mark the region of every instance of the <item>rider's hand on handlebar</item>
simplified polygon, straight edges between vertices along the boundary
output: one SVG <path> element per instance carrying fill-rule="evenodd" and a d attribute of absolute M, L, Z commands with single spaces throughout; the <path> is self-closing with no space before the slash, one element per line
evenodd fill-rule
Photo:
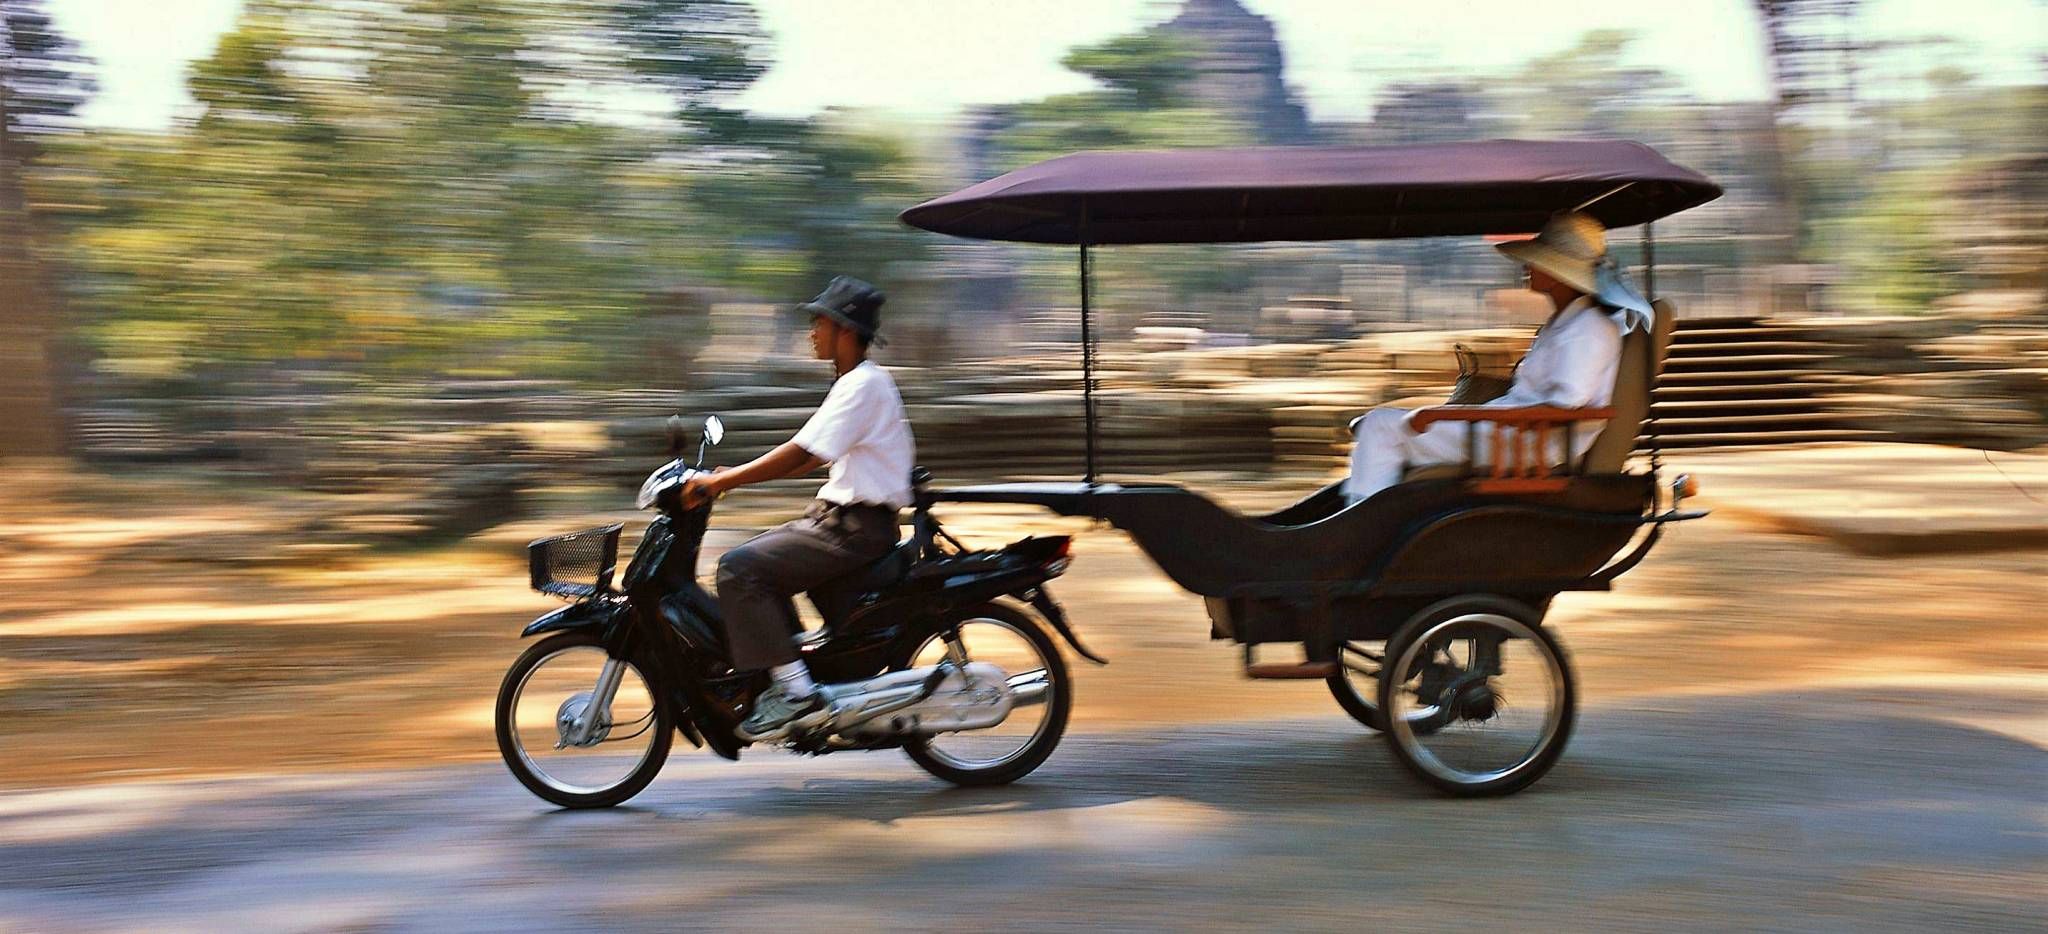
<path fill-rule="evenodd" d="M 687 480 L 679 490 L 679 495 L 684 509 L 697 509 L 724 492 L 715 480 L 716 475 L 726 472 L 727 468 L 721 467 L 708 474 L 700 474 Z"/>

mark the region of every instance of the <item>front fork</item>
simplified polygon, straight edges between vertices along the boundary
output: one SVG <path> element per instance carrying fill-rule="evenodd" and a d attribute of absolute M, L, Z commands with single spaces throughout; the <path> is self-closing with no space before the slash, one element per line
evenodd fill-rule
<path fill-rule="evenodd" d="M 570 728 L 561 738 L 556 748 L 585 745 L 598 730 L 608 728 L 611 724 L 610 708 L 625 673 L 626 663 L 622 658 L 608 656 L 600 672 L 590 700 Z"/>

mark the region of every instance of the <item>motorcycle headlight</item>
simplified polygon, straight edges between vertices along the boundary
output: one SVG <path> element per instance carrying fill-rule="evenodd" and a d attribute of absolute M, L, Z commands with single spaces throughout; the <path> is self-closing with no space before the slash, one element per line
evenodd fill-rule
<path fill-rule="evenodd" d="M 661 493 L 681 483 L 691 472 L 683 467 L 683 462 L 678 459 L 665 464 L 651 473 L 642 484 L 636 497 L 635 508 L 643 510 L 652 508 L 656 503 Z"/>

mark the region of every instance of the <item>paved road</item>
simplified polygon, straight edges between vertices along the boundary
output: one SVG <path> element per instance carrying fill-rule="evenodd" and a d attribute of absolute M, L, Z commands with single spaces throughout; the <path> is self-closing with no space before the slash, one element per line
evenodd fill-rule
<path fill-rule="evenodd" d="M 1075 733 L 1042 771 L 1011 789 L 946 789 L 891 753 L 807 760 L 765 754 L 735 765 L 684 751 L 640 799 L 614 812 L 549 811 L 495 765 L 312 776 L 112 785 L 0 797 L 0 931 L 380 930 L 971 929 L 1538 929 L 2041 930 L 2048 915 L 2048 752 L 2025 739 L 2048 698 L 2023 681 L 1965 691 L 1856 690 L 1640 701 L 1588 710 L 1565 762 L 1539 786 L 1511 799 L 1471 802 L 1439 798 L 1411 783 L 1376 741 L 1337 717 L 1138 733 Z M 1972 724 L 2019 724 L 2011 734 Z"/>

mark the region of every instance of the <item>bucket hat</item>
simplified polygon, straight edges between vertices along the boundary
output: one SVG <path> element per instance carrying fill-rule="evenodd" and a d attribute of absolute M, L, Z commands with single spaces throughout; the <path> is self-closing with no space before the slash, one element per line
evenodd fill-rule
<path fill-rule="evenodd" d="M 798 309 L 814 317 L 826 317 L 843 326 L 853 330 L 864 338 L 878 345 L 884 344 L 877 334 L 879 326 L 879 310 L 886 300 L 885 294 L 875 286 L 857 278 L 842 275 L 834 277 L 823 291 L 810 301 L 797 305 Z"/>

